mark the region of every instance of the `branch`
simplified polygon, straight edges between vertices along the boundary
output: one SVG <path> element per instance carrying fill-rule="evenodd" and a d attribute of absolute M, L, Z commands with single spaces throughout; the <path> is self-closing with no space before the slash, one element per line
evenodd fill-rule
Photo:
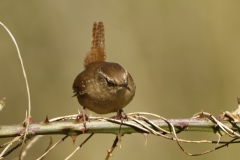
<path fill-rule="evenodd" d="M 83 134 L 84 129 L 83 122 L 78 122 L 74 120 L 50 122 L 33 123 L 29 124 L 29 135 L 33 136 L 34 135 L 45 135 L 60 134 L 72 136 L 74 135 L 94 133 L 111 133 L 116 135 L 120 134 L 143 133 L 149 133 L 143 129 L 138 127 L 137 123 L 131 120 L 120 122 L 122 121 L 118 120 L 105 118 L 98 118 L 98 120 L 92 120 L 86 123 L 87 129 Z M 213 133 L 220 132 L 219 127 L 216 127 L 216 124 L 211 121 L 207 119 L 202 119 L 191 118 L 187 119 L 168 119 L 168 121 L 174 125 L 176 132 L 187 131 L 192 131 L 211 132 Z M 0 138 L 13 137 L 19 136 L 23 134 L 25 130 L 24 126 L 20 124 L 14 125 L 0 125 Z M 169 125 L 163 120 L 158 119 L 154 119 L 150 121 L 163 129 L 170 131 Z M 228 121 L 222 120 L 220 122 L 231 129 L 239 133 L 240 129 L 233 128 L 232 124 Z M 148 127 L 155 129 L 153 126 L 143 121 Z M 119 130 L 121 123 L 123 124 Z M 240 125 L 236 122 L 236 126 Z"/>

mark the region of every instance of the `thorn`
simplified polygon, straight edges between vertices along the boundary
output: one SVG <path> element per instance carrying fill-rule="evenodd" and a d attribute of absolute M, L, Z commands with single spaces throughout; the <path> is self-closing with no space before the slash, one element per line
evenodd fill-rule
<path fill-rule="evenodd" d="M 29 123 L 33 123 L 34 121 L 31 115 L 30 115 L 29 119 Z"/>
<path fill-rule="evenodd" d="M 47 115 L 43 123 L 50 123 L 49 118 L 48 120 L 48 116 Z"/>
<path fill-rule="evenodd" d="M 85 131 L 87 131 L 87 128 L 85 127 L 82 128 L 81 127 L 80 132 L 81 130 L 84 135 Z"/>
<path fill-rule="evenodd" d="M 74 146 L 77 136 L 75 135 L 76 136 L 71 136 L 73 144 Z"/>
<path fill-rule="evenodd" d="M 26 127 L 28 119 L 28 114 L 26 109 L 26 115 L 24 121 L 21 123 L 23 123 L 23 127 Z M 29 123 L 33 123 L 34 121 L 31 115 L 29 117 Z"/>
<path fill-rule="evenodd" d="M 143 133 L 145 140 L 145 147 L 147 145 L 148 135 L 150 134 L 146 133 Z"/>

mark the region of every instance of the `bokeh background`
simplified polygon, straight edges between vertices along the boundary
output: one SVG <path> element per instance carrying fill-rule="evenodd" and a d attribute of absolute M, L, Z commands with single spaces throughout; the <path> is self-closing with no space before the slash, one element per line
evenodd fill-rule
<path fill-rule="evenodd" d="M 155 113 L 168 118 L 185 118 L 190 117 L 195 113 L 202 110 L 218 115 L 223 110 L 235 110 L 237 106 L 236 98 L 240 95 L 240 76 L 239 72 L 240 50 L 240 9 L 240 1 L 194 1 L 190 0 L 176 1 L 157 0 L 153 1 L 106 0 L 72 1 L 53 0 L 49 1 L 24 1 L 0 0 L 0 21 L 8 27 L 15 37 L 19 46 L 25 66 L 30 87 L 32 104 L 32 116 L 36 122 L 42 121 L 47 114 L 50 118 L 64 115 L 75 114 L 81 107 L 75 98 L 71 98 L 72 94 L 72 83 L 77 74 L 83 70 L 83 63 L 86 53 L 90 50 L 92 25 L 94 21 L 103 21 L 105 25 L 106 36 L 107 60 L 117 62 L 126 68 L 132 75 L 137 87 L 136 95 L 132 102 L 125 108 L 125 112 L 145 111 Z M 0 113 L 0 124 L 20 124 L 24 119 L 27 108 L 27 97 L 25 83 L 15 47 L 5 30 L 0 26 L 0 71 L 1 75 L 0 90 L 0 97 L 7 97 L 7 103 L 4 109 Z M 147 147 L 144 143 L 143 135 L 139 134 L 125 135 L 122 139 L 122 147 L 114 150 L 112 160 L 129 159 L 192 159 L 181 151 L 175 142 L 164 139 L 160 137 L 149 136 Z M 97 134 L 74 155 L 72 159 L 104 159 L 115 137 L 114 135 Z M 85 139 L 87 135 L 78 136 L 75 146 L 72 145 L 71 139 L 66 140 L 48 155 L 45 159 L 64 159 Z M 193 159 L 225 159 L 235 158 L 240 149 L 238 144 Z M 36 145 L 29 150 L 26 159 L 35 159 L 41 155 L 48 144 L 49 138 L 42 138 Z M 181 133 L 180 137 L 194 140 L 201 139 L 217 140 L 217 136 L 209 133 Z M 193 153 L 198 153 L 216 146 L 214 145 L 203 145 L 183 144 L 186 150 Z M 5 159 L 12 159 L 18 155 L 18 150 Z M 59 140 L 63 135 L 52 136 L 55 141 Z M 1 144 L 11 139 L 0 139 Z"/>

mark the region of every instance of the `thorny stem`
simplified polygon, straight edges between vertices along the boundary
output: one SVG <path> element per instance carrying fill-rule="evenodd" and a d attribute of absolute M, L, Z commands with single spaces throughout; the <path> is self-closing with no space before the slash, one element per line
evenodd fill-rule
<path fill-rule="evenodd" d="M 63 121 L 49 121 L 47 117 L 44 122 L 38 123 L 30 123 L 29 128 L 28 136 L 42 135 L 61 134 L 71 136 L 83 134 L 87 134 L 91 134 L 87 140 L 82 143 L 83 144 L 95 133 L 111 133 L 116 135 L 120 135 L 134 133 L 149 133 L 166 138 L 170 140 L 176 140 L 179 146 L 179 142 L 192 143 L 214 143 L 213 141 L 209 141 L 205 140 L 194 141 L 178 139 L 175 132 L 179 133 L 183 131 L 199 131 L 217 133 L 223 133 L 220 127 L 215 124 L 221 124 L 221 126 L 230 130 L 234 133 L 239 133 L 240 129 L 235 126 L 239 126 L 239 122 L 234 123 L 234 125 L 230 122 L 226 120 L 219 120 L 215 119 L 213 122 L 213 116 L 208 114 L 204 112 L 205 117 L 194 118 L 184 119 L 166 119 L 157 115 L 149 113 L 133 113 L 128 115 L 132 120 L 125 121 L 102 117 L 90 117 L 90 121 L 86 123 L 87 129 L 84 133 L 81 131 L 84 127 L 83 121 L 79 121 L 74 120 L 75 117 L 70 118 L 68 115 L 58 119 Z M 24 134 L 25 128 L 20 123 L 19 125 L 3 126 L 5 125 L 0 126 L 0 138 L 11 137 L 15 137 Z M 110 157 L 111 154 L 116 146 L 115 139 L 113 146 L 108 152 L 106 159 Z M 155 119 L 151 120 L 141 116 L 142 115 L 149 115 L 160 119 Z M 187 152 L 180 146 L 180 148 L 187 154 L 192 156 L 200 154 L 190 154 Z M 224 144 L 224 146 L 228 146 L 229 142 L 218 142 Z M 216 147 L 215 149 L 202 153 L 201 154 L 205 154 L 217 149 Z M 81 145 L 70 155 L 72 155 L 83 145 Z M 175 135 L 173 137 L 166 135 L 166 133 Z M 119 125 L 121 125 L 121 130 L 119 130 Z M 239 143 L 237 140 L 235 143 Z M 115 138 L 118 140 L 119 137 Z M 236 136 L 239 134 L 235 134 Z"/>
<path fill-rule="evenodd" d="M 86 122 L 87 128 L 86 134 L 93 133 L 111 133 L 116 135 L 118 134 L 142 133 L 146 133 L 146 131 L 141 129 L 137 127 L 137 123 L 133 121 L 129 120 L 126 123 L 125 121 L 121 122 L 120 120 L 116 120 L 109 122 L 105 120 L 108 118 L 97 118 L 100 120 L 91 120 L 90 122 Z M 81 121 L 77 123 L 74 121 L 63 121 L 44 123 L 31 123 L 29 126 L 29 133 L 36 135 L 41 135 L 62 134 L 68 135 L 75 134 L 83 134 L 81 130 L 84 127 Z M 211 121 L 207 119 L 200 119 L 191 118 L 187 119 L 169 119 L 167 120 L 175 126 L 176 132 L 183 131 L 192 131 L 213 132 L 211 133 L 221 132 L 218 126 L 216 128 L 216 124 Z M 20 124 L 14 125 L 0 125 L 0 138 L 13 137 L 20 136 L 24 132 L 25 128 Z M 169 125 L 163 120 L 154 119 L 150 121 L 165 130 L 170 131 Z M 240 129 L 233 127 L 231 123 L 222 119 L 221 123 L 235 131 L 239 133 Z M 148 127 L 155 128 L 151 124 L 145 123 Z M 119 124 L 123 124 L 119 133 Z M 240 123 L 235 123 L 235 126 L 239 126 Z M 127 124 L 135 124 L 131 126 Z"/>

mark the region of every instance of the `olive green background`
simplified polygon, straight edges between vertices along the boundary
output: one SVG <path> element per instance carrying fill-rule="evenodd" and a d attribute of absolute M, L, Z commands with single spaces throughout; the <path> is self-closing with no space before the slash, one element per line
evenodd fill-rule
<path fill-rule="evenodd" d="M 32 112 L 33 119 L 37 122 L 44 120 L 47 114 L 50 118 L 77 113 L 77 109 L 82 109 L 75 98 L 70 98 L 73 94 L 71 87 L 75 76 L 83 70 L 83 63 L 86 53 L 90 50 L 92 25 L 94 21 L 103 21 L 105 25 L 107 60 L 117 62 L 130 72 L 137 86 L 136 95 L 133 100 L 124 110 L 128 112 L 142 111 L 155 113 L 167 118 L 187 118 L 202 110 L 217 115 L 223 110 L 233 111 L 238 107 L 236 99 L 240 94 L 240 76 L 239 72 L 240 50 L 240 1 L 212 1 L 206 0 L 196 1 L 188 0 L 176 1 L 158 0 L 152 1 L 106 0 L 102 1 L 98 0 L 79 1 L 75 0 L 26 1 L 0 0 L 0 19 L 11 31 L 16 39 L 20 49 L 26 70 L 31 92 Z M 25 83 L 15 47 L 6 31 L 0 27 L 0 70 L 1 76 L 0 91 L 0 97 L 7 97 L 7 103 L 4 109 L 0 113 L 0 124 L 12 124 L 21 123 L 24 119 L 27 108 L 27 97 Z M 112 160 L 129 159 L 133 160 L 158 159 L 192 159 L 181 151 L 175 142 L 150 135 L 148 139 L 148 143 L 145 147 L 143 135 L 139 134 L 125 135 L 122 139 L 122 147 L 114 150 Z M 93 136 L 71 159 L 104 159 L 115 137 L 114 135 L 100 134 Z M 75 146 L 73 146 L 70 138 L 64 141 L 49 154 L 45 159 L 64 159 L 85 139 L 87 135 L 78 136 Z M 194 159 L 226 159 L 235 158 L 239 151 L 239 145 L 236 144 Z M 29 150 L 26 159 L 35 159 L 40 156 L 48 144 L 49 138 L 43 138 Z M 194 140 L 204 139 L 217 140 L 217 136 L 210 133 L 181 133 L 179 137 Z M 198 153 L 214 147 L 216 145 L 205 145 L 183 144 L 186 150 L 192 153 Z M 17 150 L 6 159 L 11 159 L 19 155 Z M 64 136 L 53 136 L 55 142 Z M 1 144 L 11 139 L 0 139 Z"/>

